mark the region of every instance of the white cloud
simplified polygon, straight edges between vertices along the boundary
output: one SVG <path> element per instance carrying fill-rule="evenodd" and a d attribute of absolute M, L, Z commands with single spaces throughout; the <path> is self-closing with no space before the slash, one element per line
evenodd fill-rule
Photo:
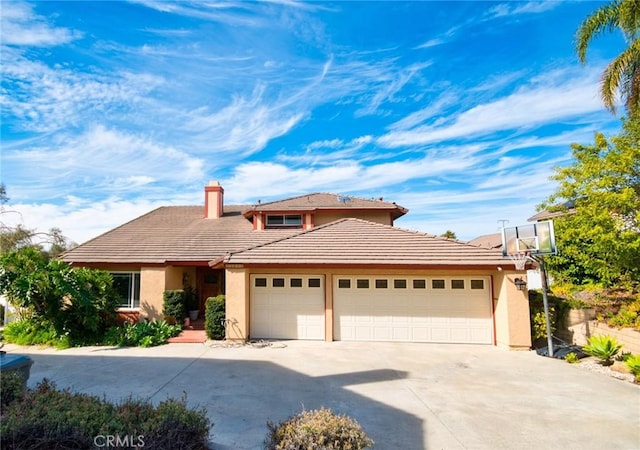
<path fill-rule="evenodd" d="M 515 93 L 493 101 L 475 106 L 454 116 L 444 124 L 419 126 L 405 130 L 398 130 L 396 124 L 389 133 L 380 137 L 377 142 L 381 145 L 387 147 L 413 146 L 459 138 L 466 138 L 491 133 L 496 131 L 535 127 L 562 119 L 580 116 L 602 110 L 602 104 L 597 95 L 598 89 L 596 80 L 592 77 L 573 77 L 552 85 L 539 85 L 520 88 Z"/>
<path fill-rule="evenodd" d="M 32 198 L 53 198 L 68 195 L 84 196 L 85 190 L 95 190 L 104 194 L 120 192 L 132 192 L 154 183 L 161 188 L 164 184 L 183 185 L 188 179 L 202 179 L 204 163 L 202 159 L 192 157 L 182 150 L 156 143 L 147 138 L 99 126 L 95 126 L 78 137 L 61 136 L 55 141 L 16 151 L 3 152 L 3 170 L 9 170 L 16 174 L 22 174 L 23 179 L 14 177 L 13 182 L 25 184 L 23 195 L 28 195 Z M 58 192 L 56 186 L 60 185 L 72 186 L 78 191 L 70 192 Z M 38 173 L 38 184 L 28 182 L 34 175 Z"/>
<path fill-rule="evenodd" d="M 33 6 L 28 3 L 11 1 L 3 1 L 1 6 L 2 10 L 0 16 L 0 41 L 2 45 L 15 46 L 29 46 L 48 47 L 60 45 L 67 43 L 82 36 L 79 32 L 60 27 L 56 27 L 48 23 L 47 19 L 34 13 Z"/>

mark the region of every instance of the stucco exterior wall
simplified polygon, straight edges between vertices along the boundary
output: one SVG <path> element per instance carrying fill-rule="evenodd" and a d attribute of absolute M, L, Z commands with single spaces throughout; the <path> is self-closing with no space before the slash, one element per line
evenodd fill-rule
<path fill-rule="evenodd" d="M 495 344 L 499 346 L 514 349 L 529 349 L 531 345 L 529 318 L 529 307 L 526 291 L 519 291 L 513 282 L 516 277 L 523 277 L 521 273 L 505 273 L 495 270 L 450 270 L 390 269 L 347 269 L 333 268 L 324 270 L 304 268 L 226 268 L 227 285 L 226 290 L 226 309 L 227 319 L 233 321 L 233 333 L 229 333 L 229 339 L 238 340 L 247 340 L 250 334 L 250 274 L 307 274 L 324 275 L 325 283 L 325 340 L 332 341 L 334 336 L 333 289 L 335 277 L 347 275 L 436 276 L 490 276 L 492 280 L 492 295 L 494 304 Z"/>
<path fill-rule="evenodd" d="M 147 318 L 151 320 L 161 320 L 163 317 L 162 313 L 163 293 L 165 289 L 165 277 L 166 267 L 142 267 L 140 271 L 141 272 L 140 279 L 141 284 L 140 289 L 140 312 L 142 318 Z"/>
<path fill-rule="evenodd" d="M 249 272 L 242 269 L 226 268 L 226 288 L 225 297 L 226 301 L 227 339 L 244 341 L 248 339 L 249 333 L 249 287 L 250 283 L 249 278 Z"/>
<path fill-rule="evenodd" d="M 318 211 L 314 216 L 314 223 L 315 227 L 325 224 L 347 217 L 360 219 L 387 225 L 393 225 L 389 211 L 382 211 L 378 212 L 374 211 L 347 211 L 343 212 L 337 211 Z"/>
<path fill-rule="evenodd" d="M 518 290 L 514 282 L 515 278 L 523 278 L 523 273 L 507 272 L 498 272 L 494 279 L 494 310 L 496 341 L 496 346 L 505 347 L 516 350 L 528 350 L 531 346 L 530 319 L 528 298 L 527 291 L 522 291 Z"/>

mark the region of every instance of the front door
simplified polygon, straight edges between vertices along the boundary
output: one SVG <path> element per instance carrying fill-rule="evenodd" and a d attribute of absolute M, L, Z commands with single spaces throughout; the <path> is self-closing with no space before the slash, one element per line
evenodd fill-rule
<path fill-rule="evenodd" d="M 215 297 L 221 293 L 222 279 L 222 271 L 209 268 L 199 267 L 197 271 L 197 289 L 200 307 L 200 311 L 204 311 L 206 299 L 210 297 Z"/>

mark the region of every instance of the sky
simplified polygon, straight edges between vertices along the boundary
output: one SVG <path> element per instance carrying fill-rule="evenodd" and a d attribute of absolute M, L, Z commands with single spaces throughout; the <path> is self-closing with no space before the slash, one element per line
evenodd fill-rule
<path fill-rule="evenodd" d="M 43 231 L 56 227 L 78 244 L 163 205 L 203 205 L 205 184 L 216 179 L 225 189 L 225 204 L 254 204 L 317 191 L 392 201 L 410 210 L 395 226 L 438 235 L 451 229 L 461 241 L 498 231 L 502 219 L 512 226 L 523 224 L 555 189 L 554 168 L 571 164 L 571 143 L 589 144 L 597 130 L 611 136 L 620 130 L 620 119 L 605 110 L 599 98 L 599 76 L 610 59 L 626 47 L 622 35 L 601 36 L 593 42 L 583 66 L 574 52 L 574 34 L 581 21 L 603 2 L 539 1 L 360 2 L 234 1 L 203 2 L 141 0 L 126 2 L 1 2 L 1 180 L 10 199 L 1 221 Z"/>

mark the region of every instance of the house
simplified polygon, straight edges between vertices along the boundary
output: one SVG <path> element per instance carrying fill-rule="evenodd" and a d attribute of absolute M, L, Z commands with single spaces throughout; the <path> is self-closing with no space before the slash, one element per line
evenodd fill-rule
<path fill-rule="evenodd" d="M 74 265 L 109 270 L 123 299 L 121 312 L 151 319 L 161 319 L 163 291 L 190 285 L 196 289 L 202 311 L 206 298 L 224 293 L 226 297 L 227 339 L 244 340 L 256 338 L 467 343 L 495 345 L 516 349 L 527 349 L 531 346 L 528 298 L 513 282 L 522 274 L 496 250 L 395 227 L 395 220 L 407 213 L 407 209 L 382 199 L 366 199 L 323 193 L 309 194 L 273 202 L 250 205 L 225 205 L 223 187 L 214 181 L 205 188 L 204 206 L 183 206 L 161 207 L 66 252 L 61 258 Z"/>

